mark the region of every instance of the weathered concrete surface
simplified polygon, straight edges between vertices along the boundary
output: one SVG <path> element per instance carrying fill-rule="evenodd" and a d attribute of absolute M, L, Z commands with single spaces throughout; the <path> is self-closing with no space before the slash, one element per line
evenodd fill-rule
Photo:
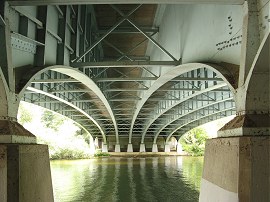
<path fill-rule="evenodd" d="M 3 143 L 36 143 L 36 137 L 27 130 L 21 125 L 18 122 L 9 120 L 0 120 L 0 142 Z"/>
<path fill-rule="evenodd" d="M 264 202 L 269 202 L 270 200 L 270 137 L 266 136 L 256 137 L 246 136 L 244 137 L 218 138 L 207 141 L 206 146 L 204 165 L 203 178 L 201 186 L 200 199 L 201 202 L 206 202 L 227 201 L 232 202 L 236 201 L 245 202 L 257 201 Z"/>
<path fill-rule="evenodd" d="M 51 177 L 49 158 L 48 149 L 47 145 L 39 145 L 29 144 L 25 145 L 13 144 L 0 144 L 0 202 L 9 201 L 32 202 L 36 201 L 43 202 L 50 202 L 54 201 L 53 197 L 53 193 Z"/>

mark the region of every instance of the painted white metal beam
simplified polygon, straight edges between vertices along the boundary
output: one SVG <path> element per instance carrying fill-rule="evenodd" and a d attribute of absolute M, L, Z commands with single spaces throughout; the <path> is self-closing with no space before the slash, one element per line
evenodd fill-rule
<path fill-rule="evenodd" d="M 136 109 L 132 118 L 129 135 L 129 143 L 131 143 L 132 138 L 132 134 L 136 119 L 140 119 L 137 117 L 143 106 L 154 92 L 155 92 L 162 86 L 166 83 L 180 75 L 193 70 L 201 68 L 207 68 L 213 71 L 214 72 L 227 83 L 228 87 L 234 92 L 234 90 L 232 86 L 229 82 L 226 78 L 224 78 L 226 77 L 219 72 L 223 70 L 217 70 L 215 66 L 215 68 L 209 65 L 201 63 L 188 63 L 190 64 L 185 64 L 174 67 L 157 79 L 147 91 L 142 95 L 142 99 L 141 100 L 137 102 Z"/>
<path fill-rule="evenodd" d="M 22 96 L 27 86 L 30 86 L 31 83 L 37 75 L 41 75 L 40 74 L 49 70 L 55 71 L 69 76 L 73 79 L 79 81 L 94 92 L 100 99 L 103 103 L 107 110 L 110 115 L 110 116 L 115 128 L 115 131 L 116 141 L 119 142 L 118 133 L 118 129 L 115 117 L 111 107 L 108 101 L 100 89 L 88 76 L 77 70 L 73 68 L 65 66 L 59 65 L 55 65 L 57 66 L 51 66 L 42 70 L 34 75 L 33 76 L 22 90 L 20 93 L 19 97 L 23 97 Z"/>
<path fill-rule="evenodd" d="M 160 133 L 168 126 L 172 123 L 178 120 L 179 120 L 184 117 L 195 112 L 199 112 L 199 111 L 207 108 L 214 105 L 225 102 L 232 100 L 234 99 L 231 97 L 223 100 L 221 100 L 217 101 L 206 105 L 195 109 L 188 112 L 184 114 L 177 116 L 175 117 L 177 118 L 172 119 L 162 126 L 155 135 L 154 139 L 154 143 L 156 143 L 156 141 Z M 145 139 L 140 140 L 143 142 L 144 140 Z"/>
<path fill-rule="evenodd" d="M 84 111 L 78 107 L 67 101 L 61 98 L 41 90 L 31 87 L 27 87 L 27 90 L 32 91 L 36 93 L 42 94 L 54 99 L 67 105 L 75 109 L 83 115 L 80 116 L 84 116 L 86 117 L 90 120 L 97 126 L 101 133 L 103 138 L 103 141 L 106 142 L 106 136 L 104 131 L 98 122 L 92 117 Z"/>
<path fill-rule="evenodd" d="M 242 5 L 244 2 L 244 0 L 76 0 L 78 1 L 70 0 L 45 0 L 47 1 L 41 0 L 9 0 L 10 5 L 21 6 L 27 6 L 48 5 L 72 5 L 77 4 L 75 5 L 84 4 L 215 4 L 234 5 Z"/>
<path fill-rule="evenodd" d="M 166 66 L 176 66 L 181 64 L 181 62 L 179 61 L 108 61 L 104 62 L 75 62 L 71 64 L 71 66 L 79 68 L 98 68 L 117 67 L 124 67 L 122 68 L 131 67 L 146 67 L 161 66 L 165 67 Z"/>
<path fill-rule="evenodd" d="M 207 118 L 205 117 L 210 117 L 217 114 L 229 111 L 235 110 L 235 108 L 228 108 L 223 110 L 210 114 L 209 114 L 203 117 L 197 118 L 199 119 L 192 120 L 180 126 L 175 128 L 167 137 L 166 139 L 166 143 L 168 143 L 170 138 L 171 138 L 174 133 L 185 126 L 189 124 L 199 120 L 202 119 Z"/>
<path fill-rule="evenodd" d="M 184 102 L 195 97 L 196 96 L 204 93 L 210 91 L 215 90 L 222 87 L 226 86 L 226 83 L 220 83 L 222 84 L 215 85 L 205 89 L 192 94 L 184 99 L 182 99 L 168 107 L 167 107 L 159 113 L 154 115 L 152 119 L 149 119 L 148 123 L 147 124 L 144 128 L 144 130 L 142 134 L 142 138 L 141 142 L 143 142 L 146 134 L 151 125 L 161 116 L 171 109 Z M 162 126 L 164 125 L 163 123 Z"/>

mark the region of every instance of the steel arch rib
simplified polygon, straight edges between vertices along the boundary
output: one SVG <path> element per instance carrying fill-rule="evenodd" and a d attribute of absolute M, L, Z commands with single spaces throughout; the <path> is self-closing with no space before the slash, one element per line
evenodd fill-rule
<path fill-rule="evenodd" d="M 184 134 L 193 128 L 195 127 L 191 126 L 193 127 L 188 126 L 191 124 L 199 125 L 197 124 L 202 125 L 208 123 L 215 120 L 219 120 L 217 119 L 208 120 L 204 119 L 200 119 L 198 120 L 194 120 L 194 122 L 189 123 L 181 128 L 179 129 L 183 129 L 184 132 L 181 134 Z M 234 110 L 230 112 L 232 113 L 230 114 L 229 115 L 230 116 L 235 115 L 235 110 Z M 225 113 L 229 112 L 231 111 L 225 111 Z M 212 116 L 208 117 L 209 118 Z M 229 114 L 225 114 L 227 115 Z M 223 118 L 225 118 L 224 116 Z M 220 119 L 222 119 L 221 117 Z M 191 128 L 188 128 L 189 127 Z"/>
<path fill-rule="evenodd" d="M 201 117 L 197 119 L 193 120 L 178 127 L 173 130 L 167 137 L 165 142 L 168 143 L 168 142 L 170 138 L 176 131 L 189 124 L 197 121 L 201 119 L 215 115 L 219 113 L 230 111 L 235 109 L 235 107 L 226 109 L 210 114 L 209 114 L 203 117 Z"/>
<path fill-rule="evenodd" d="M 188 115 L 201 110 L 216 104 L 222 103 L 233 99 L 234 98 L 230 97 L 223 100 L 220 100 L 206 105 L 199 108 L 197 108 L 188 112 L 188 113 L 182 115 L 172 120 L 171 120 L 167 123 L 162 126 L 157 133 L 154 138 L 154 143 L 155 143 L 161 131 L 167 127 L 169 125 L 175 121 L 176 121 L 180 118 L 185 117 L 183 116 L 188 116 Z"/>
<path fill-rule="evenodd" d="M 129 143 L 131 143 L 132 135 L 133 128 L 138 115 L 140 111 L 145 103 L 155 91 L 159 89 L 164 84 L 178 76 L 187 72 L 201 68 L 206 68 L 211 70 L 214 72 L 221 78 L 225 81 L 232 92 L 235 92 L 235 90 L 228 80 L 227 79 L 223 74 L 225 74 L 225 72 L 221 72 L 222 69 L 219 69 L 219 66 L 215 65 L 215 67 L 210 66 L 209 64 L 197 63 L 188 63 L 190 64 L 185 64 L 177 66 L 172 68 L 157 79 L 149 89 L 144 93 L 142 98 L 137 104 L 131 123 L 129 135 Z"/>
<path fill-rule="evenodd" d="M 223 87 L 227 86 L 227 84 L 225 83 L 221 83 L 210 87 L 197 92 L 176 102 L 170 106 L 163 110 L 158 114 L 156 114 L 152 120 L 151 118 L 149 122 L 144 129 L 141 140 L 141 143 L 145 142 L 144 141 L 145 136 L 147 132 L 147 131 L 152 124 L 161 116 L 171 109 L 184 102 L 194 97 L 204 93 L 207 92 Z"/>
<path fill-rule="evenodd" d="M 92 117 L 81 109 L 80 108 L 65 100 L 49 93 L 43 91 L 32 87 L 27 87 L 27 90 L 29 90 L 33 92 L 45 95 L 61 102 L 75 109 L 81 113 L 88 118 L 97 126 L 101 133 L 105 144 L 106 144 L 106 136 L 103 129 L 102 128 L 98 122 Z"/>
<path fill-rule="evenodd" d="M 110 115 L 114 125 L 116 138 L 116 142 L 119 143 L 119 140 L 118 129 L 115 117 L 110 105 L 108 101 L 102 92 L 99 88 L 88 76 L 84 74 L 80 71 L 76 69 L 67 66 L 57 65 L 53 65 L 55 66 L 50 66 L 41 70 L 33 75 L 29 80 L 21 91 L 20 90 L 19 97 L 21 98 L 26 88 L 30 85 L 31 81 L 33 81 L 35 77 L 46 71 L 50 70 L 58 72 L 69 76 L 77 80 L 83 84 L 91 90 L 98 96 L 105 106 Z"/>

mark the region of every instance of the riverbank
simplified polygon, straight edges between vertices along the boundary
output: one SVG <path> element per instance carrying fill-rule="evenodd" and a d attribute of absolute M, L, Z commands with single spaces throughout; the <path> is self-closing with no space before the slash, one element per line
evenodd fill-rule
<path fill-rule="evenodd" d="M 107 152 L 111 155 L 109 156 L 116 157 L 148 157 L 165 156 L 181 156 L 183 155 L 176 152 Z"/>

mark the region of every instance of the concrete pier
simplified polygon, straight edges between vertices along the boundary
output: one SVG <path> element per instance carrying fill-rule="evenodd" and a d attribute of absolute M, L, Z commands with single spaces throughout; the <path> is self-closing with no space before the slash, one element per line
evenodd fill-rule
<path fill-rule="evenodd" d="M 121 144 L 116 144 L 115 147 L 115 152 L 121 152 L 120 145 Z"/>
<path fill-rule="evenodd" d="M 37 201 L 46 202 L 50 202 L 54 201 L 51 177 L 48 149 L 48 145 L 22 144 L 2 144 L 1 142 L 0 147 L 0 201 L 3 202 L 7 201 L 18 202 L 16 201 L 24 202 Z"/>
<path fill-rule="evenodd" d="M 145 145 L 146 144 L 142 143 L 140 145 L 140 152 L 146 152 Z"/>
<path fill-rule="evenodd" d="M 128 152 L 133 152 L 133 145 L 132 144 L 128 144 L 127 151 Z"/>
<path fill-rule="evenodd" d="M 264 136 L 262 137 L 242 137 L 218 138 L 207 141 L 204 162 L 204 167 L 200 195 L 200 202 L 218 201 L 223 202 L 256 202 L 254 201 L 262 202 L 266 202 L 270 201 L 270 194 L 269 190 L 270 186 L 270 136 Z"/>
<path fill-rule="evenodd" d="M 153 144 L 152 148 L 152 152 L 158 152 L 158 148 L 157 144 Z"/>

